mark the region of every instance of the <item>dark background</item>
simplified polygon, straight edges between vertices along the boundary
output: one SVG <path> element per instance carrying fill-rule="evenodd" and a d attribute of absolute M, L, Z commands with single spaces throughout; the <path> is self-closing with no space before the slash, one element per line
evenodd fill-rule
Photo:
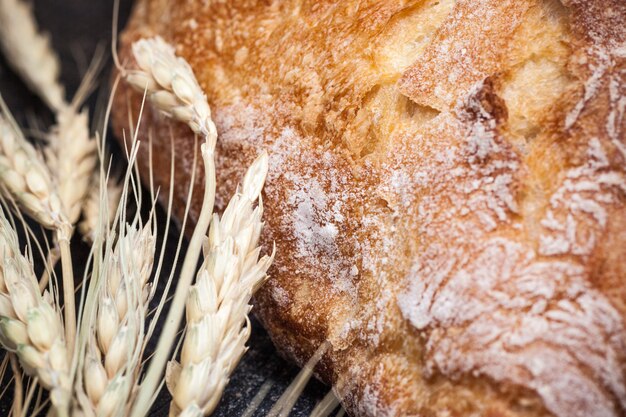
<path fill-rule="evenodd" d="M 50 34 L 53 45 L 62 62 L 62 81 L 66 87 L 69 100 L 77 87 L 97 45 L 105 45 L 108 51 L 110 47 L 113 0 L 35 0 L 33 5 L 40 28 Z M 271 380 L 273 385 L 260 407 L 253 415 L 264 416 L 297 374 L 298 369 L 279 357 L 267 335 L 257 322 L 253 320 L 253 330 L 248 351 L 232 377 L 231 381 L 214 416 L 240 416 L 266 380 Z M 52 114 L 35 95 L 31 93 L 16 75 L 9 70 L 4 59 L 0 56 L 0 91 L 18 121 L 25 127 L 47 128 L 53 121 Z M 316 381 L 311 381 L 297 402 L 290 416 L 307 416 L 328 389 Z M 82 276 L 82 263 L 89 249 L 75 237 L 73 245 L 74 262 L 77 276 Z M 169 395 L 164 387 L 150 415 L 164 417 L 168 415 Z M 124 27 L 132 6 L 131 0 L 121 0 L 120 15 L 120 26 Z M 8 415 L 11 402 L 10 390 L 0 401 L 0 416 Z M 112 146 L 112 151 L 116 164 L 123 164 L 123 158 L 118 147 Z M 107 65 L 100 78 L 103 87 L 108 82 L 110 71 Z M 170 272 L 172 255 L 170 251 L 165 261 L 164 276 Z M 167 241 L 175 241 L 179 232 L 174 228 Z M 96 93 L 89 102 L 93 111 Z"/>

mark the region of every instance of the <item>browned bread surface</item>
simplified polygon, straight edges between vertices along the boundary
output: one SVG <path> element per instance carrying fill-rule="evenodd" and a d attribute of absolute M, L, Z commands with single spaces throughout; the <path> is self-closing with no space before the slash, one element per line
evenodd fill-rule
<path fill-rule="evenodd" d="M 326 339 L 332 344 L 317 370 L 319 378 L 333 384 L 352 416 L 515 416 L 602 417 L 626 415 L 626 17 L 624 0 L 451 0 L 399 1 L 139 0 L 120 47 L 121 58 L 130 62 L 129 45 L 137 38 L 161 35 L 189 61 L 210 101 L 220 137 L 217 150 L 218 207 L 222 207 L 254 156 L 265 148 L 270 154 L 270 171 L 264 195 L 267 246 L 275 241 L 278 252 L 270 280 L 256 298 L 256 311 L 281 352 L 303 364 Z M 187 127 L 168 121 L 147 107 L 140 134 L 145 143 L 151 130 L 156 183 L 166 191 L 169 185 L 171 145 L 175 145 L 175 209 L 181 217 L 193 167 L 194 139 Z M 122 85 L 117 94 L 114 116 L 117 128 L 129 128 L 128 111 L 137 116 L 141 98 Z M 202 178 L 198 175 L 191 217 L 197 216 Z M 145 146 L 140 165 L 147 172 L 148 154 Z"/>

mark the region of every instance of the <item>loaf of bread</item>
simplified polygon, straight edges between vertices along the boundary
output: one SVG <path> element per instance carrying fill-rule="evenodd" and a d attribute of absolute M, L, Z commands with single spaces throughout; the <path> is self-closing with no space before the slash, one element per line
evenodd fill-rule
<path fill-rule="evenodd" d="M 255 298 L 255 310 L 281 353 L 302 365 L 327 340 L 329 345 L 315 371 L 320 379 L 332 385 L 351 416 L 494 417 L 626 417 L 626 2 L 622 0 L 371 0 L 139 0 L 120 44 L 120 58 L 131 65 L 130 44 L 139 38 L 161 35 L 190 63 L 211 104 L 219 135 L 217 150 L 218 209 L 224 205 L 249 163 L 264 149 L 269 152 L 270 170 L 264 196 L 267 248 L 275 241 L 278 251 L 269 281 Z M 139 137 L 151 143 L 156 185 L 168 190 L 172 149 L 176 166 L 174 194 L 176 213 L 182 217 L 193 168 L 194 138 L 187 126 L 169 121 L 147 106 Z M 116 95 L 114 118 L 118 133 L 140 112 L 141 96 L 122 85 Z M 199 170 L 190 218 L 198 215 L 202 177 Z M 148 174 L 148 145 L 140 157 L 143 173 Z"/>

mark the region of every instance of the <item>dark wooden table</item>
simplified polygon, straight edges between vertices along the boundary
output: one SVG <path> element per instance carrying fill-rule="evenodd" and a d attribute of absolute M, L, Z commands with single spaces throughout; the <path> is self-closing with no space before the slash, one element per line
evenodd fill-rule
<path fill-rule="evenodd" d="M 50 33 L 53 44 L 62 61 L 62 80 L 71 96 L 80 82 L 81 76 L 97 45 L 110 45 L 113 4 L 112 0 L 37 0 L 33 2 L 40 27 Z M 238 416 L 242 414 L 265 381 L 271 380 L 273 385 L 255 416 L 264 416 L 299 371 L 278 356 L 268 336 L 258 323 L 253 320 L 253 333 L 249 344 L 250 348 L 234 374 L 217 411 L 214 416 Z M 52 115 L 46 108 L 7 67 L 6 62 L 0 56 L 0 91 L 19 122 L 27 126 L 34 115 L 42 126 L 48 126 L 53 120 Z M 328 389 L 316 381 L 311 381 L 296 404 L 290 416 L 307 416 Z M 152 416 L 168 416 L 169 396 L 164 388 L 151 413 Z M 89 250 L 80 242 L 74 242 L 75 269 L 80 270 L 82 258 Z M 132 8 L 132 0 L 121 0 L 120 19 L 122 28 Z M 0 402 L 0 415 L 7 415 L 10 408 L 10 394 Z M 118 149 L 112 149 L 119 162 L 124 159 Z M 106 84 L 109 72 L 105 70 L 101 77 L 101 82 Z M 95 101 L 93 97 L 90 102 L 93 109 Z"/>

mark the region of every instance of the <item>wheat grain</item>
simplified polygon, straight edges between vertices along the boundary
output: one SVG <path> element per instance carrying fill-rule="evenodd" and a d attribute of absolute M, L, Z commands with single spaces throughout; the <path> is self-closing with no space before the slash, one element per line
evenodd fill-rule
<path fill-rule="evenodd" d="M 0 342 L 5 349 L 16 353 L 25 372 L 30 375 L 39 378 L 40 384 L 50 390 L 52 403 L 60 415 L 66 415 L 70 397 L 71 380 L 69 374 L 69 357 L 63 337 L 63 325 L 49 293 L 40 294 L 31 260 L 19 252 L 17 236 L 5 216 L 0 211 L 0 256 L 2 260 L 0 264 Z"/>
<path fill-rule="evenodd" d="M 82 208 L 82 219 L 78 225 L 79 231 L 85 240 L 89 242 L 95 242 L 101 221 L 104 228 L 108 228 L 113 220 L 122 194 L 122 189 L 117 180 L 112 178 L 106 181 L 106 188 L 104 193 L 101 193 L 100 184 L 100 173 L 96 172 L 91 176 L 89 190 Z"/>
<path fill-rule="evenodd" d="M 86 110 L 79 113 L 69 107 L 57 113 L 57 123 L 52 129 L 48 139 L 49 144 L 45 150 L 46 160 L 57 186 L 59 196 L 64 209 L 70 223 L 75 224 L 80 216 L 82 205 L 89 190 L 91 176 L 97 166 L 97 142 L 89 136 L 88 115 Z"/>
<path fill-rule="evenodd" d="M 274 256 L 265 256 L 259 260 L 260 249 L 257 245 L 262 227 L 262 204 L 253 209 L 254 202 L 259 196 L 267 171 L 267 156 L 264 152 L 250 167 L 244 180 L 241 192 L 237 192 L 230 201 L 221 219 L 215 214 L 204 249 L 204 262 L 189 293 L 186 310 L 187 325 L 179 363 L 170 361 L 167 383 L 173 398 L 169 415 L 187 417 L 208 415 L 214 410 L 233 370 L 246 349 L 245 344 L 250 334 L 250 327 L 247 316 L 251 307 L 249 301 L 254 291 L 266 279 L 266 273 Z"/>
<path fill-rule="evenodd" d="M 57 110 L 65 107 L 64 90 L 58 81 L 60 70 L 59 59 L 51 48 L 49 38 L 39 32 L 30 5 L 20 0 L 0 0 L 0 45 L 9 63 L 22 77 L 31 89 L 36 93 L 53 109 Z"/>
<path fill-rule="evenodd" d="M 151 275 L 155 252 L 156 239 L 152 228 L 149 224 L 141 228 L 128 225 L 118 240 L 115 250 L 105 257 L 102 267 L 102 286 L 100 290 L 93 334 L 87 346 L 83 369 L 82 386 L 76 387 L 80 392 L 78 399 L 81 413 L 86 416 L 103 416 L 125 415 L 130 404 L 131 389 L 137 381 L 144 340 L 144 323 L 150 295 L 149 279 Z"/>
<path fill-rule="evenodd" d="M 174 119 L 187 123 L 193 131 L 206 137 L 216 137 L 216 129 L 211 117 L 211 113 L 206 96 L 199 85 L 188 62 L 181 58 L 176 56 L 174 47 L 165 42 L 162 38 L 157 36 L 149 39 L 142 39 L 132 44 L 132 50 L 138 69 L 132 70 L 123 70 L 122 73 L 127 83 L 140 92 L 146 91 L 149 100 L 159 111 Z"/>

